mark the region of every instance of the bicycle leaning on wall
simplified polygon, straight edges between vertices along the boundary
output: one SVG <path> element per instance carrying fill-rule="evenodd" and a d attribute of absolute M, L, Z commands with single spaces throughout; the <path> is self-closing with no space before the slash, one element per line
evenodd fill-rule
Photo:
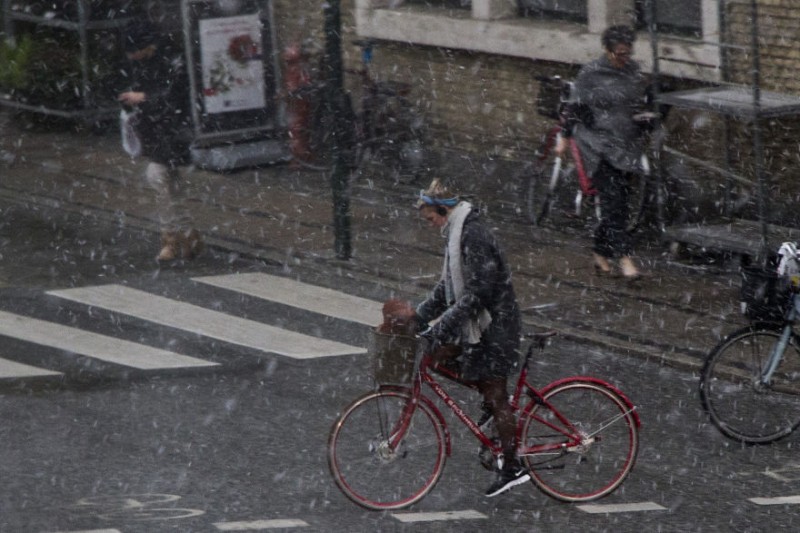
<path fill-rule="evenodd" d="M 788 242 L 782 245 L 779 252 L 780 262 L 770 268 L 748 267 L 743 270 L 742 300 L 743 310 L 752 323 L 729 334 L 710 351 L 702 368 L 699 387 L 701 402 L 711 421 L 724 435 L 737 441 L 750 444 L 767 444 L 791 434 L 800 424 L 800 337 L 794 329 L 795 322 L 800 316 L 800 261 L 795 244 Z"/>
<path fill-rule="evenodd" d="M 368 162 L 388 172 L 398 181 L 414 181 L 424 169 L 427 158 L 425 140 L 425 124 L 422 116 L 409 98 L 413 87 L 410 83 L 391 80 L 378 80 L 370 70 L 373 58 L 374 41 L 370 40 L 358 40 L 353 42 L 361 48 L 361 67 L 357 69 L 345 69 L 346 73 L 357 76 L 360 83 L 357 98 L 352 97 L 354 113 L 356 144 L 355 162 L 362 170 Z"/>

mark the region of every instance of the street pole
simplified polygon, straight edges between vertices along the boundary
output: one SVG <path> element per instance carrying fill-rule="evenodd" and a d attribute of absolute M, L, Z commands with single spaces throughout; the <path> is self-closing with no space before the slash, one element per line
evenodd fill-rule
<path fill-rule="evenodd" d="M 343 86 L 343 66 L 341 44 L 340 0 L 327 0 L 324 5 L 325 32 L 326 40 L 325 44 L 326 88 L 326 99 L 327 123 L 332 130 L 332 160 L 333 166 L 330 179 L 332 192 L 333 206 L 334 246 L 336 258 L 346 260 L 351 257 L 351 226 L 349 188 L 348 178 L 350 171 L 345 152 L 353 148 L 345 145 L 348 137 L 346 128 L 351 127 L 347 122 L 344 104 L 346 97 Z"/>

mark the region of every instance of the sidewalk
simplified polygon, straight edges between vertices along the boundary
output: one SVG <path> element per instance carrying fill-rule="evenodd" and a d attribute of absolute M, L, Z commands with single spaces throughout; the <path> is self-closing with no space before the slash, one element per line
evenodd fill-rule
<path fill-rule="evenodd" d="M 635 287 L 618 278 L 594 276 L 590 258 L 591 232 L 578 228 L 531 228 L 516 210 L 522 199 L 518 165 L 449 152 L 443 159 L 440 174 L 455 180 L 460 192 L 470 195 L 486 210 L 486 219 L 495 227 L 514 271 L 514 280 L 527 329 L 554 328 L 569 337 L 670 364 L 695 368 L 720 336 L 744 323 L 739 313 L 738 293 L 740 281 L 736 272 L 696 268 L 667 260 L 664 245 L 639 246 L 639 258 L 650 275 Z M 351 203 L 353 258 L 347 261 L 336 259 L 333 250 L 332 205 L 327 173 L 311 170 L 293 170 L 284 165 L 224 174 L 194 168 L 189 175 L 189 199 L 199 228 L 210 246 L 252 256 L 282 267 L 288 275 L 298 266 L 315 277 L 311 282 L 336 288 L 338 277 L 357 278 L 375 294 L 396 295 L 418 301 L 433 284 L 441 267 L 442 237 L 422 225 L 412 206 L 415 193 L 426 184 L 402 185 L 379 175 L 360 176 L 353 186 Z M 144 161 L 132 161 L 122 152 L 115 132 L 99 135 L 88 132 L 38 132 L 22 130 L 0 113 L 0 197 L 18 203 L 53 206 L 103 220 L 112 225 L 127 225 L 152 231 L 152 254 L 157 254 L 159 236 L 152 192 L 142 185 Z"/>

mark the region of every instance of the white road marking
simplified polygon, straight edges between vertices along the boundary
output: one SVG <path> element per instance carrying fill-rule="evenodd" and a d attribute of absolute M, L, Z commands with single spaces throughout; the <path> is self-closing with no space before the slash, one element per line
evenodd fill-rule
<path fill-rule="evenodd" d="M 171 368 L 215 366 L 215 363 L 135 343 L 50 322 L 0 311 L 0 334 L 33 343 L 67 351 L 112 363 L 145 370 Z"/>
<path fill-rule="evenodd" d="M 604 513 L 640 512 L 647 511 L 663 511 L 668 509 L 653 502 L 640 502 L 638 503 L 616 504 L 596 504 L 578 505 L 577 508 L 582 511 L 593 514 Z"/>
<path fill-rule="evenodd" d="M 749 498 L 749 501 L 758 505 L 773 505 L 796 504 L 800 504 L 800 495 L 793 495 L 791 496 L 783 496 L 768 498 L 763 497 Z"/>
<path fill-rule="evenodd" d="M 238 274 L 192 278 L 195 281 L 267 300 L 333 317 L 371 326 L 378 326 L 382 320 L 382 303 L 376 301 L 350 295 L 338 291 L 293 280 L 288 278 L 259 273 Z"/>
<path fill-rule="evenodd" d="M 272 529 L 302 527 L 306 527 L 309 525 L 302 520 L 296 519 L 272 519 L 268 520 L 245 521 L 235 522 L 222 522 L 214 523 L 214 526 L 221 531 L 254 531 Z"/>
<path fill-rule="evenodd" d="M 61 375 L 61 372 L 52 371 L 32 366 L 1 358 L 0 359 L 0 379 L 5 378 L 14 378 L 33 377 L 46 376 Z"/>
<path fill-rule="evenodd" d="M 465 510 L 463 511 L 431 512 L 424 512 L 392 513 L 392 516 L 398 520 L 405 523 L 422 522 L 442 521 L 451 520 L 464 520 L 485 519 L 489 517 L 479 512 L 472 510 Z"/>
<path fill-rule="evenodd" d="M 120 530 L 114 529 L 94 529 L 90 530 L 78 530 L 62 531 L 50 532 L 53 533 L 121 533 Z"/>
<path fill-rule="evenodd" d="M 121 285 L 112 284 L 99 286 L 50 291 L 48 294 L 92 306 L 109 310 L 200 335 L 263 351 L 300 359 L 366 353 L 366 349 L 306 335 L 178 301 Z"/>

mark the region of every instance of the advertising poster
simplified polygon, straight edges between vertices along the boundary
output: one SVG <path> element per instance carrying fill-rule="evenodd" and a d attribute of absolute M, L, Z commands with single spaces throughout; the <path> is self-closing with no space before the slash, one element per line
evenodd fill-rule
<path fill-rule="evenodd" d="M 266 104 L 264 85 L 264 71 L 262 41 L 262 23 L 258 14 L 245 15 L 219 18 L 204 19 L 199 21 L 199 28 L 203 100 L 206 113 L 213 114 L 264 108 Z"/>

